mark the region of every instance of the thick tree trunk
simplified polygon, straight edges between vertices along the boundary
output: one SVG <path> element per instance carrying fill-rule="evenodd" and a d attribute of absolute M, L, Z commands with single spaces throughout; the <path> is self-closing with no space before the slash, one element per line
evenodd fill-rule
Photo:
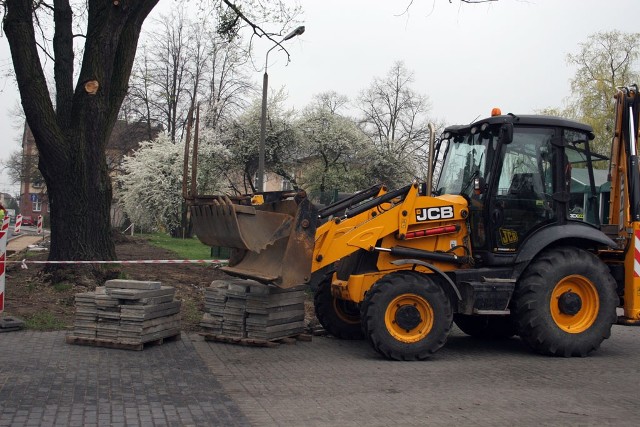
<path fill-rule="evenodd" d="M 83 136 L 75 136 L 76 146 L 83 147 L 74 152 L 69 152 L 62 162 L 49 162 L 43 157 L 40 162 L 40 169 L 47 183 L 48 195 L 51 202 L 51 237 L 50 260 L 111 260 L 116 258 L 114 245 L 110 235 L 110 211 L 112 195 L 110 178 L 108 174 L 104 150 L 100 150 L 99 146 L 86 141 L 81 142 Z M 89 141 L 99 140 L 98 136 L 86 136 Z"/>
<path fill-rule="evenodd" d="M 54 14 L 53 44 L 55 87 L 55 109 L 40 60 L 33 14 L 37 11 L 32 0 L 6 0 L 3 28 L 10 46 L 16 77 L 27 122 L 33 134 L 40 157 L 39 168 L 45 180 L 51 205 L 51 243 L 50 260 L 115 260 L 115 250 L 110 234 L 111 181 L 107 171 L 105 148 L 127 89 L 142 23 L 159 0 L 113 1 L 87 0 L 87 26 L 82 64 L 75 87 L 73 83 L 74 69 L 72 10 L 68 0 L 53 0 Z"/>

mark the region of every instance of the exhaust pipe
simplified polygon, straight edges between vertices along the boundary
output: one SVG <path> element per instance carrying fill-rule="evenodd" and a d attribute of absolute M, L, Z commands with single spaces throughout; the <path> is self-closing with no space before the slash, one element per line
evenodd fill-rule
<path fill-rule="evenodd" d="M 433 153 L 435 145 L 435 127 L 433 123 L 428 123 L 429 135 L 429 141 L 428 164 L 428 168 L 426 174 L 427 183 L 426 192 L 426 196 L 431 196 L 432 191 L 433 173 L 434 166 L 433 163 Z"/>

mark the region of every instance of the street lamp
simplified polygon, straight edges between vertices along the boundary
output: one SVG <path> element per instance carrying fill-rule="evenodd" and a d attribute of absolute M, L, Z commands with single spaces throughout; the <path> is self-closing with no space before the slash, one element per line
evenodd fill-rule
<path fill-rule="evenodd" d="M 264 179 L 265 157 L 266 119 L 267 107 L 268 72 L 267 74 L 268 61 L 268 57 L 271 50 L 278 46 L 282 47 L 280 43 L 291 39 L 304 33 L 305 29 L 305 26 L 300 26 L 287 35 L 279 42 L 267 51 L 266 55 L 263 82 L 262 104 L 259 149 L 259 162 L 256 183 L 256 191 L 264 191 Z"/>

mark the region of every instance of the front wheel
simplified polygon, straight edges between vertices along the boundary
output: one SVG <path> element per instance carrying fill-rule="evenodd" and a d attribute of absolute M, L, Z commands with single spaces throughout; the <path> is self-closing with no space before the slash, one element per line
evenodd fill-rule
<path fill-rule="evenodd" d="M 586 251 L 571 247 L 560 247 L 546 252 L 536 258 L 525 271 L 516 288 L 514 299 L 514 305 L 518 331 L 523 340 L 534 350 L 540 353 L 555 356 L 578 356 L 583 357 L 600 346 L 603 340 L 609 337 L 612 325 L 616 320 L 616 308 L 618 304 L 615 281 L 604 263 L 594 255 Z"/>
<path fill-rule="evenodd" d="M 438 350 L 444 345 L 451 327 L 453 317 L 451 304 L 443 289 L 426 275 L 411 271 L 404 271 L 389 274 L 381 279 L 372 287 L 362 314 L 363 329 L 368 335 L 369 340 L 376 351 L 389 359 L 398 360 L 422 360 Z"/>
<path fill-rule="evenodd" d="M 318 320 L 325 330 L 332 335 L 338 338 L 350 340 L 358 340 L 364 338 L 361 327 L 360 312 L 358 305 L 352 302 L 338 299 L 333 296 L 331 292 L 331 280 L 327 279 L 320 283 L 314 297 L 314 304 L 316 316 Z"/>

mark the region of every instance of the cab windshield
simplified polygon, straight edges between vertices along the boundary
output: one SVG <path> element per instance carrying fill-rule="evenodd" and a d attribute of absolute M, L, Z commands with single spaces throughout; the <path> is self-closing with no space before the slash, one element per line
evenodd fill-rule
<path fill-rule="evenodd" d="M 491 131 L 474 133 L 458 134 L 442 141 L 438 151 L 442 154 L 442 166 L 437 187 L 437 194 L 461 194 L 471 197 L 474 189 L 474 179 L 482 177 L 486 183 L 489 177 L 489 166 L 497 145 L 497 138 Z"/>

